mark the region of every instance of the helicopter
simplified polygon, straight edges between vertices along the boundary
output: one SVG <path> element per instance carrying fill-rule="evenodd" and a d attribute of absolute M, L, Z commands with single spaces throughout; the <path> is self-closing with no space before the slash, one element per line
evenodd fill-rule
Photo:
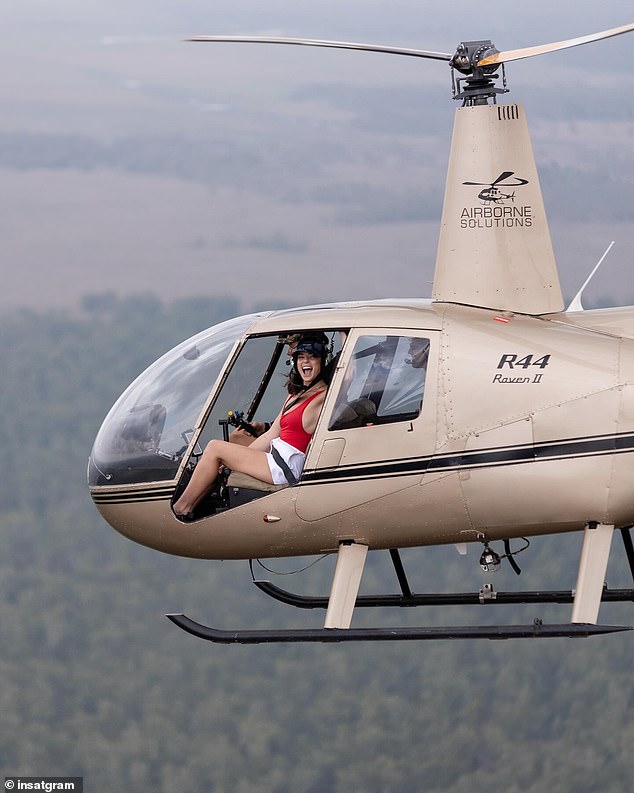
<path fill-rule="evenodd" d="M 634 308 L 583 310 L 580 292 L 566 311 L 523 105 L 497 102 L 507 92 L 505 63 L 632 32 L 634 23 L 592 35 L 503 53 L 487 40 L 461 42 L 453 54 L 369 44 L 275 37 L 197 36 L 189 41 L 283 44 L 363 50 L 444 61 L 450 65 L 453 98 L 462 103 L 456 110 L 431 298 L 352 301 L 256 313 L 223 322 L 181 343 L 142 373 L 119 398 L 99 429 L 87 466 L 91 497 L 106 522 L 129 539 L 165 553 L 191 558 L 248 560 L 321 554 L 337 554 L 329 596 L 298 595 L 265 581 L 253 580 L 266 595 L 301 609 L 325 609 L 323 629 L 224 630 L 205 625 L 182 614 L 165 615 L 180 628 L 202 639 L 222 643 L 331 642 L 441 639 L 581 637 L 633 629 L 629 626 L 598 624 L 602 601 L 634 602 L 634 589 L 610 589 L 604 584 L 614 532 L 618 531 L 634 578 L 632 471 L 634 467 Z M 273 418 L 286 397 L 289 341 L 315 332 L 325 335 L 333 374 L 298 480 L 274 485 L 226 468 L 186 520 L 173 509 L 212 439 L 232 440 L 231 427 L 249 430 Z M 519 573 L 512 543 L 529 537 L 574 532 L 583 535 L 575 589 L 559 591 L 498 592 L 488 583 L 478 592 L 417 594 L 411 590 L 399 549 L 453 544 L 463 554 L 470 543 L 482 548 L 480 566 L 490 572 L 506 560 Z M 498 603 L 571 603 L 570 623 L 398 628 L 352 628 L 355 608 Z M 388 551 L 401 589 L 399 594 L 359 595 L 367 552 Z M 504 544 L 503 555 L 491 546 L 496 540 Z"/>
<path fill-rule="evenodd" d="M 492 183 L 472 182 L 468 181 L 463 183 L 464 185 L 477 186 L 481 186 L 485 188 L 478 193 L 478 198 L 482 204 L 493 203 L 503 203 L 508 200 L 515 201 L 515 190 L 511 193 L 503 193 L 499 187 L 516 187 L 528 184 L 528 180 L 517 177 L 511 182 L 505 181 L 514 176 L 513 172 L 506 171 L 499 175 Z"/>

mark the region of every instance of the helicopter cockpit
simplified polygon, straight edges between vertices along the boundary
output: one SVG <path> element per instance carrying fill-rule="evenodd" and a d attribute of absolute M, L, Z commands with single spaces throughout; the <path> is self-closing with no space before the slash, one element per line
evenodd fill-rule
<path fill-rule="evenodd" d="M 131 497 L 139 500 L 148 486 L 171 491 L 173 501 L 183 491 L 206 446 L 212 439 L 235 440 L 236 427 L 244 430 L 240 442 L 249 443 L 244 431 L 274 421 L 288 395 L 288 380 L 292 365 L 288 344 L 302 332 L 296 326 L 285 331 L 276 322 L 276 328 L 258 332 L 263 314 L 252 314 L 221 323 L 187 340 L 163 356 L 132 383 L 106 417 L 94 443 L 89 462 L 88 477 L 94 496 L 97 489 L 135 491 Z M 336 370 L 324 409 L 320 442 L 338 437 L 363 456 L 369 452 L 362 437 L 354 439 L 349 433 L 370 426 L 407 424 L 420 416 L 430 342 L 428 335 L 351 331 L 350 327 L 323 328 L 328 340 L 328 360 L 331 370 Z M 211 494 L 197 508 L 197 519 L 252 501 L 286 485 L 273 486 L 226 470 Z"/>
<path fill-rule="evenodd" d="M 252 314 L 221 323 L 189 339 L 167 353 L 138 377 L 123 394 L 106 417 L 95 441 L 89 461 L 88 479 L 91 487 L 124 485 L 173 480 L 181 475 L 183 465 L 192 468 L 205 446 L 213 438 L 228 439 L 231 429 L 232 417 L 239 417 L 242 424 L 271 422 L 275 417 L 288 393 L 286 388 L 291 362 L 285 349 L 288 335 L 277 333 L 244 337 L 248 330 L 263 314 Z M 341 346 L 339 333 L 331 331 L 331 357 L 339 352 Z"/>
<path fill-rule="evenodd" d="M 123 485 L 172 480 L 176 477 L 186 452 L 190 446 L 201 416 L 217 381 L 240 339 L 261 314 L 253 314 L 233 319 L 210 328 L 187 340 L 164 355 L 138 377 L 119 398 L 105 419 L 94 443 L 89 462 L 88 479 L 90 486 Z"/>

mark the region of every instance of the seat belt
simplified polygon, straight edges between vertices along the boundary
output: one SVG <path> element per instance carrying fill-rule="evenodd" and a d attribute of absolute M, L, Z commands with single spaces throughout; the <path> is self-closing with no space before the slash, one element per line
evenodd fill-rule
<path fill-rule="evenodd" d="M 282 457 L 278 450 L 272 445 L 270 452 L 277 465 L 281 468 L 289 485 L 296 485 L 298 481 L 284 459 Z"/>

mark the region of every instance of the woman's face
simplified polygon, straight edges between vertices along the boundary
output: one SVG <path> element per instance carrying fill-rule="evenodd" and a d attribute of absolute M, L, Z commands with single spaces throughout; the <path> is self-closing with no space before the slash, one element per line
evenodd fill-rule
<path fill-rule="evenodd" d="M 296 366 L 299 374 L 304 384 L 307 385 L 318 378 L 321 372 L 321 360 L 319 356 L 314 356 L 307 352 L 300 352 L 297 356 Z"/>

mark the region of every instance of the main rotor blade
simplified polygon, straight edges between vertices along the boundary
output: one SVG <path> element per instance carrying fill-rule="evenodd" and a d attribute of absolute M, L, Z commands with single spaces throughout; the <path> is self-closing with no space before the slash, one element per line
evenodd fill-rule
<path fill-rule="evenodd" d="M 514 172 L 510 171 L 504 171 L 506 172 L 502 172 L 492 184 L 492 188 L 509 177 L 514 175 Z M 513 186 L 515 185 L 510 185 Z"/>
<path fill-rule="evenodd" d="M 453 56 L 449 54 L 383 45 L 322 40 L 276 37 L 250 36 L 212 36 L 195 36 L 188 39 L 188 41 L 205 42 L 232 42 L 299 45 L 379 52 L 446 61 L 450 61 Z"/>
<path fill-rule="evenodd" d="M 634 22 L 620 27 L 581 37 L 553 43 L 498 53 L 484 58 L 477 63 L 478 67 L 493 65 L 530 57 L 567 48 L 571 48 L 595 41 L 619 35 L 634 30 Z"/>

